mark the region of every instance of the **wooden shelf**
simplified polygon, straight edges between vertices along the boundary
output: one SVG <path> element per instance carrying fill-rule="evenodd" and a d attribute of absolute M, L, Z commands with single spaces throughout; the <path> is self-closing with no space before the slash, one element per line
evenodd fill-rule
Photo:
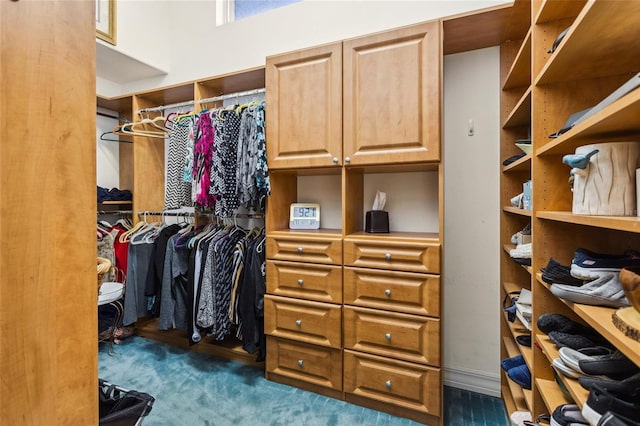
<path fill-rule="evenodd" d="M 544 0 L 541 6 L 538 14 L 535 18 L 535 23 L 538 24 L 568 18 L 573 18 L 578 15 L 586 3 L 586 0 L 572 0 L 568 1 Z"/>
<path fill-rule="evenodd" d="M 400 232 L 378 233 L 370 233 L 362 231 L 358 231 L 345 236 L 345 238 L 356 237 L 359 239 L 370 239 L 374 240 L 385 239 L 413 239 L 423 241 L 427 241 L 436 243 L 441 242 L 438 233 L 416 232 Z"/>
<path fill-rule="evenodd" d="M 581 407 L 587 400 L 589 392 L 580 385 L 577 379 L 573 379 L 558 373 L 558 375 L 576 403 Z M 537 335 L 536 340 L 542 348 L 542 352 L 546 355 L 550 363 L 556 358 L 559 358 L 559 353 L 555 344 L 545 335 Z M 559 393 L 564 396 L 558 385 L 554 383 Z"/>
<path fill-rule="evenodd" d="M 523 216 L 532 217 L 532 211 L 530 210 L 525 210 L 520 208 L 509 206 L 504 206 L 502 210 L 508 213 L 509 213 Z"/>
<path fill-rule="evenodd" d="M 531 121 L 531 86 L 525 92 L 505 121 L 503 125 L 503 129 L 519 127 L 525 126 L 529 126 Z"/>
<path fill-rule="evenodd" d="M 539 391 L 541 395 L 549 413 L 551 413 L 560 405 L 568 404 L 572 403 L 560 389 L 558 385 L 555 381 L 543 379 L 536 379 L 535 381 L 536 387 Z"/>
<path fill-rule="evenodd" d="M 523 288 L 527 288 L 528 290 L 528 286 L 523 286 L 516 283 L 508 282 L 504 282 L 503 284 L 503 288 L 507 294 L 515 291 L 519 291 L 523 289 Z"/>
<path fill-rule="evenodd" d="M 531 154 L 528 154 L 523 157 L 506 166 L 503 166 L 502 173 L 521 171 L 531 171 L 531 158 L 532 158 Z"/>
<path fill-rule="evenodd" d="M 615 102 L 559 137 L 545 144 L 534 152 L 537 156 L 570 154 L 574 153 L 577 147 L 593 142 L 597 138 L 599 143 L 608 141 L 602 139 L 607 138 L 614 142 L 625 140 L 632 140 L 640 134 L 640 96 L 640 90 L 636 89 L 619 99 Z"/>
<path fill-rule="evenodd" d="M 503 90 L 507 90 L 519 87 L 526 87 L 530 85 L 531 81 L 531 29 L 529 29 L 521 46 L 508 73 L 503 86 Z"/>
<path fill-rule="evenodd" d="M 640 1 L 597 1 L 586 4 L 574 22 L 562 43 L 549 59 L 537 77 L 535 84 L 542 85 L 608 76 L 614 71 L 618 74 L 629 72 L 638 72 L 638 63 L 637 59 L 640 55 L 640 27 L 636 19 L 621 19 L 621 17 L 640 17 Z"/>
<path fill-rule="evenodd" d="M 286 229 L 270 231 L 269 234 L 274 236 L 291 235 L 310 237 L 319 236 L 333 236 L 338 238 L 342 237 L 342 231 L 339 229 L 326 229 L 322 228 L 317 230 L 304 230 Z"/>
<path fill-rule="evenodd" d="M 504 251 L 508 254 L 510 254 L 510 250 L 516 248 L 516 245 L 512 244 L 504 244 L 503 247 Z M 516 265 L 520 266 L 526 270 L 531 274 L 532 272 L 532 267 L 527 265 L 520 265 L 513 261 Z"/>
<path fill-rule="evenodd" d="M 632 216 L 625 217 L 611 216 L 574 215 L 574 213 L 562 211 L 538 211 L 535 216 L 540 219 L 546 219 L 561 222 L 588 226 L 640 233 L 640 217 Z"/>
<path fill-rule="evenodd" d="M 511 357 L 519 355 L 522 355 L 530 371 L 533 371 L 533 349 L 522 346 L 517 344 L 515 340 L 515 336 L 523 334 L 530 334 L 530 332 L 523 327 L 522 329 L 517 328 L 516 323 L 512 323 L 508 322 L 513 338 L 505 337 L 503 338 L 503 342 L 507 351 Z"/>
<path fill-rule="evenodd" d="M 108 201 L 98 202 L 98 206 L 103 205 L 131 205 L 132 203 L 132 201 L 128 200 L 130 201 Z"/>

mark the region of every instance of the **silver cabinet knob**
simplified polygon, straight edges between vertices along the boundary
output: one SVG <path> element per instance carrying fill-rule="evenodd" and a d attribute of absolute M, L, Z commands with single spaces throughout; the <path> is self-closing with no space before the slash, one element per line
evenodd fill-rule
<path fill-rule="evenodd" d="M 386 333 L 385 335 L 385 339 L 388 341 L 392 340 L 391 339 L 391 335 L 390 333 Z"/>
<path fill-rule="evenodd" d="M 392 256 L 391 253 L 385 253 L 385 259 L 387 260 L 391 260 Z"/>
<path fill-rule="evenodd" d="M 301 286 L 303 285 L 303 279 L 298 279 L 297 282 L 298 285 Z"/>
<path fill-rule="evenodd" d="M 295 323 L 297 327 L 301 327 L 302 321 L 300 320 L 296 320 Z"/>
<path fill-rule="evenodd" d="M 301 254 L 302 252 L 303 254 L 303 249 L 302 247 L 298 247 L 297 249 L 297 253 Z"/>
<path fill-rule="evenodd" d="M 348 163 L 350 162 L 350 157 L 345 157 L 344 160 L 347 164 Z"/>
<path fill-rule="evenodd" d="M 384 292 L 385 296 L 390 297 L 391 295 L 391 291 L 390 289 L 386 289 Z"/>
<path fill-rule="evenodd" d="M 303 360 L 298 360 L 297 363 L 298 366 L 301 367 L 303 366 Z"/>
<path fill-rule="evenodd" d="M 391 388 L 391 382 L 392 381 L 388 380 L 385 382 L 385 386 L 389 389 Z"/>
<path fill-rule="evenodd" d="M 333 157 L 332 160 L 333 163 L 336 164 L 337 164 L 339 160 L 338 159 L 337 157 Z"/>

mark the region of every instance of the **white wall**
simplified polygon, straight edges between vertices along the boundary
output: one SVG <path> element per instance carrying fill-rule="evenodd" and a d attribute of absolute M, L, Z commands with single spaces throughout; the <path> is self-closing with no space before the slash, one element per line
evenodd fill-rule
<path fill-rule="evenodd" d="M 98 72 L 102 78 L 96 82 L 98 94 L 112 96 L 140 91 L 264 65 L 266 56 L 425 21 L 510 2 L 505 0 L 342 0 L 306 0 L 215 28 L 215 2 L 191 0 L 176 1 L 118 0 L 118 43 L 114 49 L 147 64 L 166 70 L 168 74 L 113 86 Z"/>
<path fill-rule="evenodd" d="M 119 143 L 100 141 L 100 136 L 105 132 L 111 131 L 118 123 L 117 119 L 105 117 L 101 115 L 96 115 L 96 144 L 97 185 L 108 189 L 115 188 L 119 188 Z M 116 139 L 116 136 L 110 135 L 109 138 Z"/>
<path fill-rule="evenodd" d="M 445 221 L 444 280 L 442 287 L 444 294 L 444 350 L 445 384 L 499 396 L 499 252 L 499 138 L 500 134 L 499 105 L 499 47 L 493 47 L 447 56 L 444 61 L 444 152 L 445 170 L 444 185 L 445 199 L 444 203 Z M 467 125 L 469 118 L 475 122 L 475 136 L 467 136 Z"/>

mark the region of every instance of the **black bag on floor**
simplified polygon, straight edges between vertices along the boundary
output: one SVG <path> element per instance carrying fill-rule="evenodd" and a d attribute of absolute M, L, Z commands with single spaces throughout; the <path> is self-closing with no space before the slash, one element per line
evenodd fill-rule
<path fill-rule="evenodd" d="M 155 399 L 150 395 L 146 393 L 130 390 L 126 390 L 103 380 L 99 378 L 99 424 L 113 426 L 132 426 L 141 424 L 143 417 L 147 415 L 151 410 Z"/>

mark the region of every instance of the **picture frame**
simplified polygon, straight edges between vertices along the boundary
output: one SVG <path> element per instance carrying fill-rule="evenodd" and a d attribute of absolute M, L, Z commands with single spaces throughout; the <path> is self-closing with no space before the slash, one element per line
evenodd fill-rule
<path fill-rule="evenodd" d="M 113 45 L 116 45 L 116 0 L 95 0 L 96 36 L 102 40 Z"/>

